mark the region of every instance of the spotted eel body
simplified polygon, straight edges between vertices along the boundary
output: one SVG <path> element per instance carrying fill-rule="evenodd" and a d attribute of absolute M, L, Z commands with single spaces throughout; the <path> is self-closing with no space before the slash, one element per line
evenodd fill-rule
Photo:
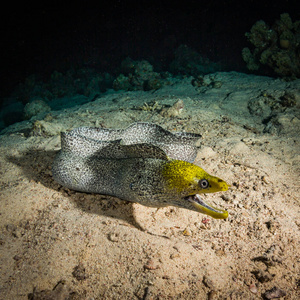
<path fill-rule="evenodd" d="M 210 215 L 215 218 L 227 218 L 227 211 L 215 208 L 207 204 L 199 197 L 198 193 L 207 193 L 228 190 L 228 185 L 222 180 L 208 174 L 202 169 L 192 163 L 196 157 L 197 149 L 194 144 L 202 136 L 189 133 L 172 133 L 155 124 L 147 123 L 134 123 L 125 129 L 108 129 L 84 127 L 75 129 L 67 133 L 61 133 L 61 148 L 54 161 L 52 169 L 53 176 L 56 181 L 67 188 L 83 192 L 111 195 L 128 201 L 137 202 L 146 206 L 159 207 L 172 205 L 193 210 Z"/>

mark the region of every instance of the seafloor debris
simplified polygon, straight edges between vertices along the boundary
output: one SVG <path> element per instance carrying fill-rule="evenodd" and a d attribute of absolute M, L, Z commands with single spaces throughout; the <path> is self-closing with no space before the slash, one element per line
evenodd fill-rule
<path fill-rule="evenodd" d="M 177 101 L 170 107 L 163 108 L 161 111 L 161 115 L 165 117 L 176 117 L 182 114 L 184 107 L 184 103 L 182 99 L 180 99 Z"/>

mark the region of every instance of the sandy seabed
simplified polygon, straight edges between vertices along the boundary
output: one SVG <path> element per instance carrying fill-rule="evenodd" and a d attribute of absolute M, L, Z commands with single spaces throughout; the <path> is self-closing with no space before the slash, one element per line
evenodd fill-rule
<path fill-rule="evenodd" d="M 110 92 L 101 96 L 91 103 L 60 111 L 53 111 L 41 120 L 34 119 L 15 124 L 3 131 L 0 137 L 0 199 L 0 299 L 232 299 L 300 299 L 299 231 L 300 219 L 299 199 L 300 151 L 300 80 L 286 82 L 275 79 L 231 72 L 213 74 L 214 83 L 196 87 L 191 84 L 191 78 L 176 80 L 156 91 Z M 155 209 L 103 195 L 81 193 L 69 190 L 56 183 L 51 176 L 51 165 L 56 152 L 60 147 L 60 132 L 83 126 L 94 126 L 108 128 L 124 128 L 136 121 L 153 122 L 171 131 L 184 131 L 202 134 L 196 162 L 209 173 L 227 181 L 232 186 L 228 191 L 204 196 L 210 202 L 229 211 L 227 220 L 216 220 L 199 213 L 174 207 Z M 185 104 L 182 112 L 171 107 L 179 99 Z M 212 76 L 206 76 L 204 80 L 211 81 Z"/>

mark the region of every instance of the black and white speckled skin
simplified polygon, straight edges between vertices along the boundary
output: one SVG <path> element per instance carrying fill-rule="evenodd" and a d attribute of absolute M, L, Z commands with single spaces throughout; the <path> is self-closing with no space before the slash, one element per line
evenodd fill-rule
<path fill-rule="evenodd" d="M 72 130 L 69 134 L 85 137 L 97 141 L 114 141 L 121 140 L 122 145 L 128 145 L 144 143 L 151 144 L 157 146 L 163 150 L 169 158 L 187 161 L 193 163 L 197 154 L 197 150 L 194 143 L 201 138 L 201 135 L 192 133 L 178 132 L 172 133 L 164 129 L 160 126 L 152 123 L 137 122 L 132 124 L 125 129 L 108 129 L 87 127 L 83 127 Z"/>
<path fill-rule="evenodd" d="M 84 127 L 75 129 L 67 133 L 61 133 L 61 149 L 53 162 L 52 173 L 55 180 L 65 187 L 82 192 L 97 193 L 111 195 L 126 200 L 140 203 L 144 205 L 157 207 L 180 204 L 183 195 L 170 195 L 170 191 L 166 191 L 166 184 L 160 170 L 170 158 L 189 161 L 193 161 L 197 151 L 194 143 L 201 136 L 192 134 L 183 133 L 173 134 L 154 124 L 146 123 L 134 123 L 127 128 L 118 130 Z"/>

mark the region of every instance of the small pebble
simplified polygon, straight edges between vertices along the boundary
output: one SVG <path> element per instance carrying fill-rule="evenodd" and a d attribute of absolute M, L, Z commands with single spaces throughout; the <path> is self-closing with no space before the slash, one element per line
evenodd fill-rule
<path fill-rule="evenodd" d="M 207 287 L 213 290 L 214 288 L 214 284 L 212 280 L 206 276 L 204 276 L 203 279 L 203 284 Z"/>
<path fill-rule="evenodd" d="M 221 198 L 225 201 L 230 201 L 230 197 L 227 195 L 221 195 Z"/>
<path fill-rule="evenodd" d="M 187 228 L 183 231 L 183 235 L 186 236 L 191 236 L 191 234 L 192 234 L 190 229 L 188 228 Z"/>
<path fill-rule="evenodd" d="M 261 179 L 264 183 L 269 184 L 269 180 L 267 176 L 262 176 Z"/>
<path fill-rule="evenodd" d="M 217 292 L 214 290 L 210 291 L 207 295 L 207 299 L 209 300 L 212 300 L 217 299 Z"/>
<path fill-rule="evenodd" d="M 249 290 L 254 294 L 256 294 L 258 292 L 257 288 L 255 284 L 252 284 L 249 286 Z"/>
<path fill-rule="evenodd" d="M 181 256 L 180 255 L 179 253 L 172 253 L 170 256 L 171 259 L 173 259 Z"/>
<path fill-rule="evenodd" d="M 117 242 L 119 239 L 119 235 L 115 233 L 111 233 L 108 235 L 108 239 L 113 242 Z"/>
<path fill-rule="evenodd" d="M 151 259 L 147 262 L 148 263 L 144 265 L 144 268 L 150 270 L 154 270 L 159 269 L 159 267 L 155 261 Z"/>
<path fill-rule="evenodd" d="M 275 286 L 272 289 L 268 290 L 264 293 L 264 297 L 267 299 L 271 299 L 280 298 L 286 296 L 286 293 L 282 290 Z"/>
<path fill-rule="evenodd" d="M 12 232 L 14 233 L 12 233 L 14 237 L 19 238 L 23 235 L 22 230 L 22 229 L 18 227 Z"/>

